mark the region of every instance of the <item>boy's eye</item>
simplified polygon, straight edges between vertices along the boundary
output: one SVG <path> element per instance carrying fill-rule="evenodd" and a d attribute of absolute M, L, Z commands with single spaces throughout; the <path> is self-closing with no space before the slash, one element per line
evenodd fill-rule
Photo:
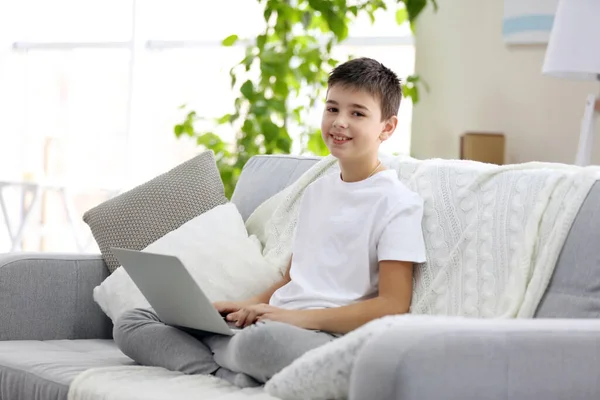
<path fill-rule="evenodd" d="M 365 115 L 363 113 L 359 112 L 353 112 L 353 115 L 360 117 L 364 117 Z"/>
<path fill-rule="evenodd" d="M 326 111 L 331 112 L 336 112 L 339 110 L 336 108 L 330 107 L 326 109 L 328 110 Z"/>

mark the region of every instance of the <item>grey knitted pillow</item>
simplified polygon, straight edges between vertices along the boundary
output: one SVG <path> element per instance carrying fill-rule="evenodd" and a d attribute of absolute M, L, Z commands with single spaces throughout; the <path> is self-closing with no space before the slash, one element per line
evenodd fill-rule
<path fill-rule="evenodd" d="M 209 150 L 202 153 L 167 172 L 145 183 L 115 197 L 89 210 L 84 214 L 83 219 L 90 228 L 111 274 L 120 264 L 110 250 L 111 246 L 137 250 L 141 250 L 168 233 L 201 214 L 228 201 L 224 194 L 224 188 L 215 161 L 213 152 Z"/>

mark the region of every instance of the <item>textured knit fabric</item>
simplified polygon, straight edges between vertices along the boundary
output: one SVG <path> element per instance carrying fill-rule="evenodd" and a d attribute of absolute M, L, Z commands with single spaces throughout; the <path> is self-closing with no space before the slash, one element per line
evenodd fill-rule
<path fill-rule="evenodd" d="M 90 228 L 111 274 L 120 264 L 110 250 L 110 247 L 119 247 L 134 250 L 141 250 L 166 234 L 178 228 L 186 222 L 211 209 L 227 202 L 224 192 L 224 187 L 219 174 L 212 151 L 206 151 L 171 170 L 141 185 L 103 203 L 86 212 L 83 218 Z"/>

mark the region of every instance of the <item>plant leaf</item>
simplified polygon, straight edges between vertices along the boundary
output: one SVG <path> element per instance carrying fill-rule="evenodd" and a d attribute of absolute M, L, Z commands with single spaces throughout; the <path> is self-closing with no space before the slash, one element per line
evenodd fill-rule
<path fill-rule="evenodd" d="M 233 115 L 231 114 L 226 114 L 216 120 L 217 123 L 220 124 L 224 124 L 230 122 L 231 122 Z"/>
<path fill-rule="evenodd" d="M 401 8 L 396 11 L 396 21 L 398 25 L 401 25 L 405 23 L 408 19 L 408 12 L 406 8 Z"/>
<path fill-rule="evenodd" d="M 426 6 L 428 0 L 404 0 L 409 19 L 412 25 L 414 23 L 417 17 L 423 10 Z"/>
<path fill-rule="evenodd" d="M 233 34 L 223 39 L 222 44 L 224 46 L 228 46 L 226 47 L 232 46 L 239 40 L 238 35 Z"/>
<path fill-rule="evenodd" d="M 264 14 L 263 14 L 265 22 L 268 22 L 272 14 L 273 10 L 273 8 L 269 8 L 268 5 L 265 9 Z"/>
<path fill-rule="evenodd" d="M 276 124 L 269 120 L 265 120 L 261 123 L 261 127 L 262 133 L 265 137 L 266 141 L 270 142 L 272 141 L 276 141 L 277 137 L 278 137 L 280 128 Z"/>
<path fill-rule="evenodd" d="M 183 126 L 182 124 L 178 124 L 174 126 L 174 132 L 176 136 L 177 137 L 179 138 L 183 133 Z"/>
<path fill-rule="evenodd" d="M 240 91 L 244 96 L 247 99 L 251 101 L 254 99 L 254 89 L 253 82 L 250 80 L 246 80 L 242 86 L 241 85 Z"/>
<path fill-rule="evenodd" d="M 192 124 L 187 122 L 183 124 L 183 131 L 189 135 L 190 137 L 194 136 L 195 132 Z"/>
<path fill-rule="evenodd" d="M 257 47 L 261 50 L 263 49 L 266 43 L 267 37 L 264 33 L 263 35 L 259 35 L 256 40 L 256 43 Z"/>

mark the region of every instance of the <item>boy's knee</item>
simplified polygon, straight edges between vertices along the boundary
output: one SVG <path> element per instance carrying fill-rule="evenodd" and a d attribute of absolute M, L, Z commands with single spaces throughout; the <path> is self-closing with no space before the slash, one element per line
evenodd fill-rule
<path fill-rule="evenodd" d="M 285 340 L 289 341 L 289 335 L 285 335 L 287 325 L 281 323 L 268 321 L 264 323 L 257 324 L 243 330 L 234 336 L 230 344 L 232 347 L 231 351 L 237 365 L 244 371 L 261 371 L 268 367 L 273 365 L 276 358 L 282 356 L 282 348 L 290 345 Z M 270 375 L 269 371 L 264 371 L 266 375 Z M 263 379 L 271 377 L 264 376 L 259 378 Z"/>
<path fill-rule="evenodd" d="M 138 308 L 125 311 L 117 320 L 114 324 L 113 329 L 113 337 L 116 344 L 121 345 L 126 339 L 128 335 L 138 327 L 144 325 L 149 322 L 158 322 L 159 320 L 155 313 L 151 310 L 141 309 Z"/>
<path fill-rule="evenodd" d="M 260 324 L 256 324 L 242 330 L 235 335 L 231 342 L 234 348 L 234 353 L 238 358 L 241 355 L 247 355 L 250 359 L 254 354 L 252 353 L 261 351 L 260 349 L 267 345 L 268 341 L 263 333 L 264 329 L 264 325 Z"/>

